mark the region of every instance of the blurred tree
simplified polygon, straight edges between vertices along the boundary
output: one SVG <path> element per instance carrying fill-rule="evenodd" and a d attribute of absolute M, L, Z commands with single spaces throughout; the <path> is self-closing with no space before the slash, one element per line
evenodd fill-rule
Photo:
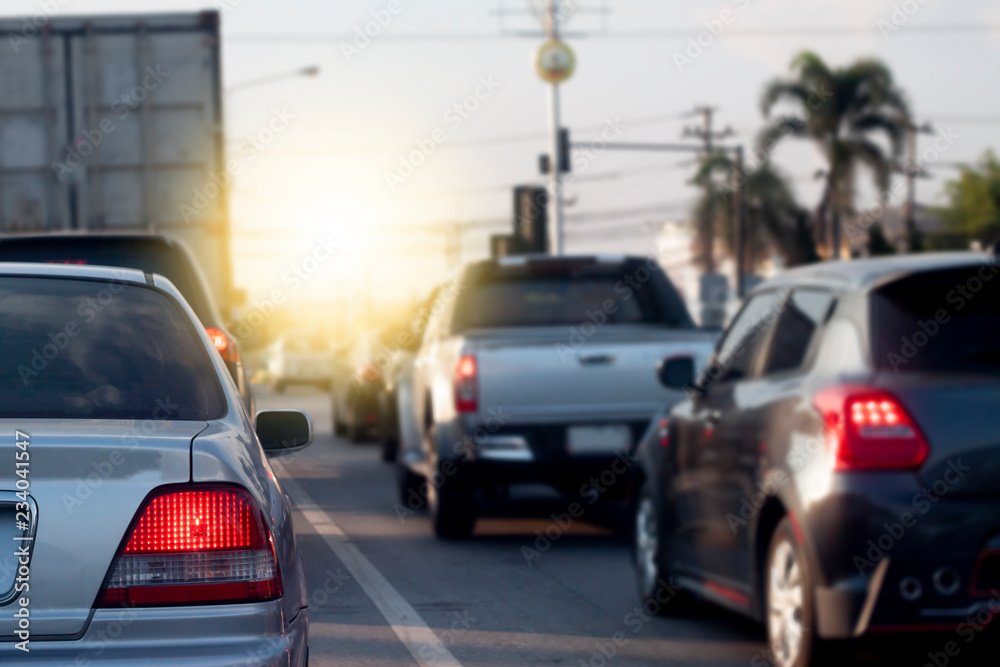
<path fill-rule="evenodd" d="M 896 254 L 896 249 L 887 239 L 880 223 L 873 223 L 868 231 L 868 251 L 870 256 L 879 256 Z"/>
<path fill-rule="evenodd" d="M 783 176 L 766 160 L 753 169 L 745 168 L 742 174 L 736 175 L 734 161 L 728 155 L 714 154 L 703 161 L 692 183 L 701 187 L 704 192 L 693 209 L 697 236 L 702 253 L 696 259 L 708 270 L 714 270 L 714 259 L 709 259 L 708 252 L 719 238 L 728 253 L 733 254 L 736 223 L 734 195 L 739 179 L 744 181 L 747 218 L 748 270 L 755 270 L 774 250 L 781 255 L 787 267 L 817 261 L 816 244 L 808 223 L 808 213 L 797 204 L 791 189 Z"/>
<path fill-rule="evenodd" d="M 978 240 L 986 247 L 997 241 L 1000 234 L 1000 162 L 993 150 L 988 150 L 980 159 L 976 165 L 963 167 L 957 179 L 946 181 L 944 188 L 949 204 L 936 212 L 941 216 L 947 234 L 957 236 L 963 239 L 963 245 L 967 246 L 969 241 Z"/>
<path fill-rule="evenodd" d="M 801 114 L 774 117 L 758 138 L 761 152 L 769 155 L 777 142 L 787 136 L 810 139 L 815 142 L 829 165 L 822 175 L 825 180 L 822 197 L 815 213 L 815 229 L 826 254 L 832 256 L 841 236 L 840 219 L 853 211 L 855 177 L 858 166 L 866 166 L 871 170 L 880 193 L 887 193 L 892 170 L 905 148 L 906 134 L 911 125 L 907 103 L 902 92 L 895 85 L 890 70 L 877 59 L 861 59 L 847 67 L 831 69 L 817 54 L 805 51 L 794 58 L 791 64 L 793 78 L 776 80 L 767 85 L 761 99 L 761 109 L 768 119 L 774 107 L 783 102 L 793 102 Z M 883 134 L 888 140 L 888 148 L 874 140 L 874 134 Z"/>

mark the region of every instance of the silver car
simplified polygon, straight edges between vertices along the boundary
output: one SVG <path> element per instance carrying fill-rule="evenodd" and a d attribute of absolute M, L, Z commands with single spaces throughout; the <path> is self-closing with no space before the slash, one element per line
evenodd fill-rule
<path fill-rule="evenodd" d="M 262 411 L 252 421 L 219 354 L 189 306 L 166 278 L 134 270 L 99 267 L 0 263 L 0 612 L 0 665 L 68 665 L 303 666 L 307 664 L 308 609 L 303 568 L 294 537 L 290 506 L 264 456 L 295 452 L 311 442 L 311 425 L 306 414 L 293 411 Z"/>

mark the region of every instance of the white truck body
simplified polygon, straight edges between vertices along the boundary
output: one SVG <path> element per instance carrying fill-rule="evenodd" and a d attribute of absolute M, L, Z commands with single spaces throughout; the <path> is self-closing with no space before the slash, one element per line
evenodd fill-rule
<path fill-rule="evenodd" d="M 74 17 L 56 17 L 37 28 L 30 19 L 0 19 L 0 233 L 88 230 L 111 231 L 152 230 L 181 241 L 192 251 L 219 305 L 227 309 L 231 302 L 228 201 L 224 151 L 218 12 Z"/>

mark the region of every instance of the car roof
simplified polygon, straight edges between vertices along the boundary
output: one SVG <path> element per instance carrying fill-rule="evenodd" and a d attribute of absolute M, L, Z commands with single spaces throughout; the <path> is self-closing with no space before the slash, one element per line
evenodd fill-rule
<path fill-rule="evenodd" d="M 84 240 L 91 238 L 106 240 L 110 239 L 133 240 L 145 240 L 164 243 L 170 245 L 174 245 L 172 239 L 162 234 L 155 232 L 138 230 L 132 231 L 110 230 L 57 230 L 51 231 L 7 232 L 0 235 L 0 244 L 6 240 L 40 240 L 63 239 Z"/>
<path fill-rule="evenodd" d="M 889 282 L 914 274 L 978 266 L 996 261 L 995 255 L 979 252 L 933 252 L 833 262 L 824 262 L 791 269 L 763 283 L 754 289 L 751 294 L 776 288 L 798 286 L 819 286 L 865 292 Z"/>
<path fill-rule="evenodd" d="M 114 280 L 138 284 L 149 284 L 145 273 L 136 269 L 90 265 L 0 262 L 0 275 L 7 276 L 48 277 L 87 279 Z"/>
<path fill-rule="evenodd" d="M 558 263 L 570 264 L 584 262 L 594 262 L 602 264 L 620 264 L 630 261 L 640 260 L 640 258 L 619 254 L 566 255 L 556 256 L 544 254 L 525 254 L 508 256 L 495 259 L 483 260 L 479 264 L 495 264 L 499 266 L 518 266 L 533 262 Z"/>

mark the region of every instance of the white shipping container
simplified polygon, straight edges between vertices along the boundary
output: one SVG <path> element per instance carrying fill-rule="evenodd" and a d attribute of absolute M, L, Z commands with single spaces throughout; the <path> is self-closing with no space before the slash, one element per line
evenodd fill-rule
<path fill-rule="evenodd" d="M 0 19 L 0 233 L 66 230 L 151 230 L 179 239 L 193 251 L 220 305 L 231 304 L 231 273 L 229 253 L 228 193 L 224 177 L 224 144 L 218 12 L 190 14 L 127 15 L 53 18 L 39 29 L 28 19 Z"/>

